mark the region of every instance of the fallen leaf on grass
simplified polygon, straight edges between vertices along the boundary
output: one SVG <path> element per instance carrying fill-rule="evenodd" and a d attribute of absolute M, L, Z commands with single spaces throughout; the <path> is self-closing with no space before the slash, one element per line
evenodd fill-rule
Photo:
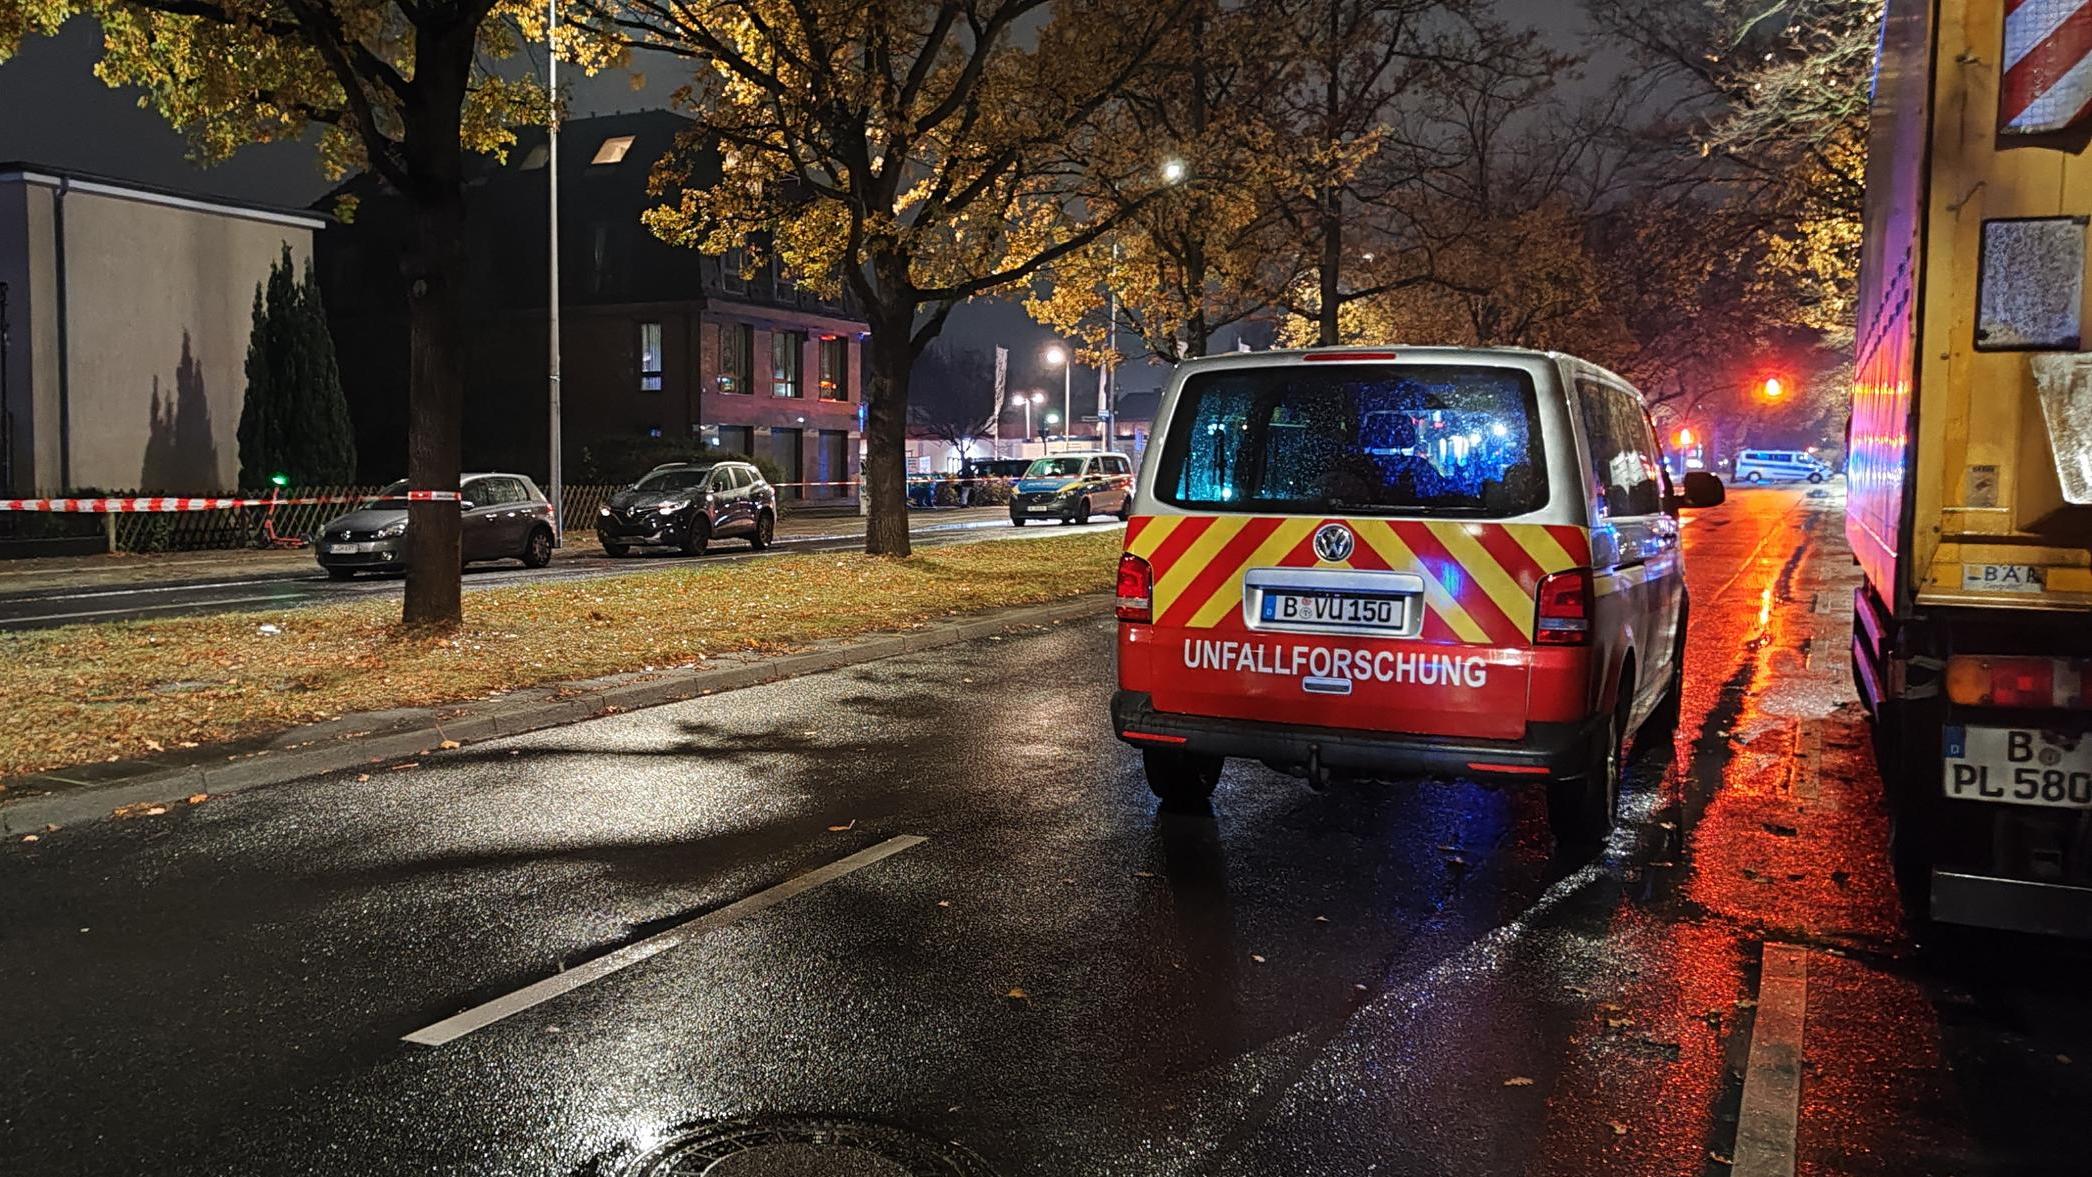
<path fill-rule="evenodd" d="M 2058 1053 L 2055 1057 L 2056 1061 L 2060 1064 L 2065 1065 L 2070 1065 L 2073 1061 L 2070 1055 Z"/>
<path fill-rule="evenodd" d="M 1133 877 L 1143 879 L 1153 879 L 1157 877 L 1156 873 L 1149 871 L 1141 870 L 1132 872 Z"/>
<path fill-rule="evenodd" d="M 1262 955 L 1252 953 L 1249 958 L 1254 962 L 1259 964 L 1266 963 L 1266 958 Z"/>
<path fill-rule="evenodd" d="M 164 805 L 148 802 L 138 802 L 118 807 L 112 811 L 112 817 L 123 819 L 164 814 L 167 810 Z"/>
<path fill-rule="evenodd" d="M 1722 1154 L 1709 1150 L 1708 1155 L 1709 1159 L 1718 1164 L 1725 1166 L 1733 1166 L 1734 1161 L 1732 1156 Z"/>
<path fill-rule="evenodd" d="M 827 828 L 829 832 L 846 832 L 854 828 L 857 819 L 852 819 L 848 822 L 843 824 L 829 825 Z"/>
<path fill-rule="evenodd" d="M 438 746 L 440 750 L 455 750 L 461 747 L 460 742 L 452 739 L 444 739 Z"/>
<path fill-rule="evenodd" d="M 1324 924 L 1327 924 L 1329 921 L 1327 917 L 1323 915 L 1317 915 L 1313 918 L 1313 922 Z"/>
<path fill-rule="evenodd" d="M 209 794 L 203 792 L 199 792 L 190 795 L 185 799 L 187 804 L 192 806 L 201 804 L 211 798 Z"/>
<path fill-rule="evenodd" d="M 936 906 L 940 908 L 949 908 L 951 905 L 951 901 L 947 899 L 942 899 L 937 901 Z"/>
<path fill-rule="evenodd" d="M 33 843 L 40 840 L 39 835 L 33 834 L 29 834 L 23 836 L 20 840 L 25 843 Z"/>
<path fill-rule="evenodd" d="M 162 753 L 166 750 L 164 745 L 155 740 L 147 739 L 144 743 L 145 747 L 150 751 L 156 753 Z"/>
<path fill-rule="evenodd" d="M 1615 1136 L 1625 1136 L 1628 1130 L 1626 1124 L 1616 1121 L 1609 1121 L 1608 1124 Z"/>
<path fill-rule="evenodd" d="M 1006 999 L 1013 1002 L 1024 1001 L 1028 1001 L 1030 997 L 1029 993 L 1024 989 L 1020 987 L 1012 987 L 1006 995 Z"/>
<path fill-rule="evenodd" d="M 360 774 L 355 778 L 357 783 L 367 783 L 371 778 L 369 774 L 365 773 L 364 774 Z"/>
<path fill-rule="evenodd" d="M 1535 1082 L 1534 1078 L 1523 1076 L 1514 1076 L 1503 1081 L 1502 1086 L 1507 1087 L 1524 1087 L 1533 1086 Z"/>

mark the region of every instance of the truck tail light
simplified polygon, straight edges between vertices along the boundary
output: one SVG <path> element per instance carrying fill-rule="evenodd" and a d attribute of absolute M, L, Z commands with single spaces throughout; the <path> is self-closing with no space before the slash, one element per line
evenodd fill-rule
<path fill-rule="evenodd" d="M 1951 702 L 1959 705 L 2010 708 L 2084 708 L 2088 705 L 2084 690 L 2085 663 L 2068 659 L 1958 655 L 1947 658 L 1944 687 Z"/>
<path fill-rule="evenodd" d="M 1120 622 L 1148 623 L 1152 621 L 1151 599 L 1153 578 L 1149 562 L 1128 552 L 1122 556 L 1117 572 L 1115 614 Z"/>
<path fill-rule="evenodd" d="M 1590 641 L 1593 606 L 1593 588 L 1591 572 L 1587 569 L 1573 569 L 1548 575 L 1541 580 L 1536 591 L 1537 604 L 1534 637 L 1536 644 L 1565 645 L 1583 645 Z"/>

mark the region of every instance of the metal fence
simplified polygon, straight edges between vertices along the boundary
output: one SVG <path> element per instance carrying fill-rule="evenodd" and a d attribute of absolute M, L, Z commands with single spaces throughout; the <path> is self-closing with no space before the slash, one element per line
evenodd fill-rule
<path fill-rule="evenodd" d="M 11 515 L 0 521 L 0 547 L 9 539 L 45 539 L 65 536 L 100 537 L 102 547 L 125 552 L 152 552 L 218 550 L 265 546 L 268 526 L 279 536 L 309 539 L 324 523 L 351 510 L 382 488 L 375 486 L 293 487 L 282 492 L 277 505 L 191 511 Z M 579 485 L 564 487 L 564 515 L 569 533 L 593 531 L 597 511 L 622 485 Z M 96 497 L 117 498 L 150 497 L 136 492 L 104 491 Z M 267 498 L 267 493 L 247 492 L 240 497 Z"/>

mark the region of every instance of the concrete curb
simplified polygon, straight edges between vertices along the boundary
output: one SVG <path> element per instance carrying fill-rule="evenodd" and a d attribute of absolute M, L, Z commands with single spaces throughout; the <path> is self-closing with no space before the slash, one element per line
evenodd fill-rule
<path fill-rule="evenodd" d="M 321 774 L 358 769 L 433 753 L 445 740 L 466 744 L 579 722 L 606 714 L 652 707 L 981 639 L 1010 630 L 1108 616 L 1109 596 L 1094 594 L 934 623 L 912 631 L 878 633 L 819 645 L 801 652 L 694 670 L 669 670 L 641 676 L 628 674 L 519 692 L 499 700 L 417 709 L 374 730 L 353 731 L 359 716 L 288 731 L 251 754 L 174 766 L 150 762 L 90 766 L 95 780 L 70 780 L 60 772 L 11 782 L 17 788 L 48 780 L 54 790 L 0 802 L 0 834 L 17 835 L 107 817 L 115 808 L 136 803 L 175 800 L 197 793 L 220 795 Z"/>

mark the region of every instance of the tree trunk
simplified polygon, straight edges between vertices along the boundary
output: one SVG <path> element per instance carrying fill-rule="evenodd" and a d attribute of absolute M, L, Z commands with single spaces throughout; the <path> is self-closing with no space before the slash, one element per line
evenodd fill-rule
<path fill-rule="evenodd" d="M 1326 191 L 1323 200 L 1320 249 L 1318 268 L 1319 294 L 1319 321 L 1318 344 L 1325 347 L 1338 345 L 1340 341 L 1340 323 L 1343 226 L 1336 209 L 1339 198 L 1333 191 Z"/>
<path fill-rule="evenodd" d="M 870 495 L 865 550 L 870 555 L 908 556 L 911 550 L 906 492 L 905 450 L 909 376 L 914 352 L 911 339 L 914 315 L 912 306 L 905 310 L 871 310 L 870 379 L 865 393 L 867 404 L 865 493 Z"/>
<path fill-rule="evenodd" d="M 425 29 L 417 40 L 416 87 L 426 87 L 427 99 L 411 119 L 404 148 L 412 189 L 407 195 L 413 214 L 413 244 L 405 264 L 409 287 L 410 341 L 407 477 L 410 490 L 456 493 L 460 487 L 462 391 L 465 368 L 462 287 L 465 277 L 461 115 L 471 60 L 471 29 L 464 29 L 461 46 L 457 34 L 438 36 Z M 409 626 L 453 627 L 461 621 L 461 507 L 458 501 L 418 501 L 409 503 L 407 571 L 402 620 Z"/>

